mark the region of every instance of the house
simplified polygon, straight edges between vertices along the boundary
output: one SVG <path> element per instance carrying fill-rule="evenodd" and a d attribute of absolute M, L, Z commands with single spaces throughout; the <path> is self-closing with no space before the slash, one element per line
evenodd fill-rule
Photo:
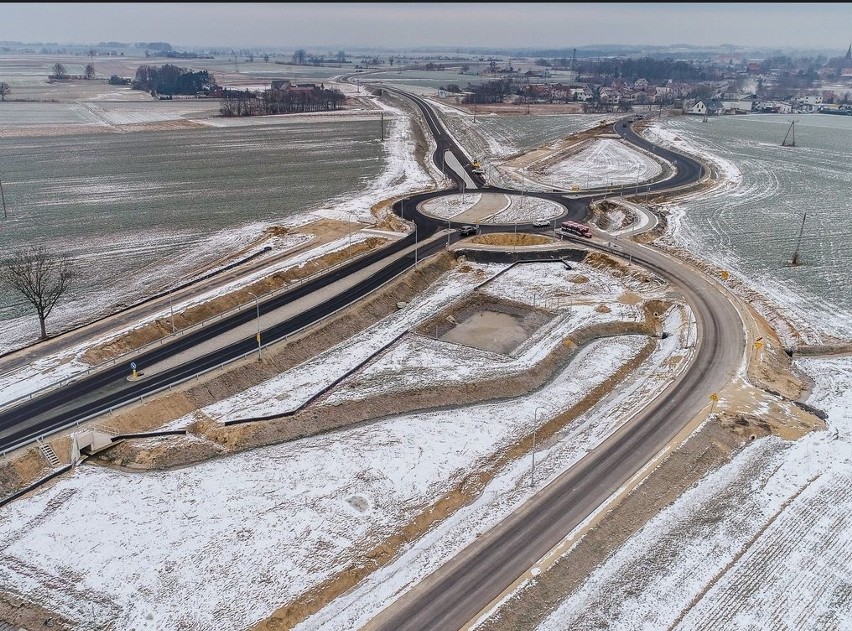
<path fill-rule="evenodd" d="M 601 87 L 599 97 L 600 104 L 617 106 L 621 99 L 621 95 L 616 89 L 609 87 Z"/>
<path fill-rule="evenodd" d="M 754 105 L 754 111 L 762 113 L 771 113 L 790 114 L 792 111 L 792 106 L 788 103 L 777 101 L 771 101 L 766 100 L 762 101 L 756 101 Z"/>
<path fill-rule="evenodd" d="M 687 114 L 714 116 L 720 115 L 721 110 L 721 106 L 719 102 L 713 99 L 706 100 L 700 100 L 686 110 Z"/>
<path fill-rule="evenodd" d="M 592 90 L 586 86 L 580 87 L 573 87 L 569 88 L 570 96 L 571 100 L 584 102 L 593 100 L 594 94 Z"/>
<path fill-rule="evenodd" d="M 800 112 L 816 112 L 823 103 L 823 97 L 820 95 L 806 95 L 795 100 L 795 104 Z"/>
<path fill-rule="evenodd" d="M 729 100 L 719 101 L 721 114 L 737 114 L 750 113 L 753 111 L 754 101 L 750 99 L 746 99 L 742 100 Z"/>
<path fill-rule="evenodd" d="M 288 94 L 307 93 L 313 93 L 317 88 L 316 84 L 299 84 L 293 85 L 290 80 L 273 80 L 271 83 L 271 90 L 276 91 L 280 91 Z"/>

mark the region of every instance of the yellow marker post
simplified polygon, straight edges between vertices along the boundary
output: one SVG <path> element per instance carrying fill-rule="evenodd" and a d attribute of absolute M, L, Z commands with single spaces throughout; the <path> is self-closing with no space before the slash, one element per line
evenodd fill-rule
<path fill-rule="evenodd" d="M 714 407 L 719 398 L 717 393 L 713 393 L 709 397 L 711 401 L 711 406 L 709 414 L 713 414 Z"/>

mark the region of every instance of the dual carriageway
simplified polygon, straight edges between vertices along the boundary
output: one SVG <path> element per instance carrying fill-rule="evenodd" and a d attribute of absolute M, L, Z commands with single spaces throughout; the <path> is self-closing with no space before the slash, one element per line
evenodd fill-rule
<path fill-rule="evenodd" d="M 704 407 L 708 395 L 720 388 L 733 376 L 743 353 L 745 343 L 740 315 L 717 286 L 689 268 L 644 246 L 622 241 L 620 251 L 613 251 L 601 242 L 577 239 L 583 246 L 626 256 L 669 281 L 683 296 L 695 313 L 699 333 L 691 366 L 658 397 L 613 436 L 537 494 L 520 509 L 385 610 L 368 625 L 370 631 L 433 630 L 462 629 L 658 453 Z M 170 342 L 129 359 L 144 373 L 146 367 L 173 357 L 334 283 L 352 278 L 347 288 L 310 308 L 260 331 L 263 342 L 270 345 L 353 303 L 415 265 L 416 261 L 444 249 L 444 239 L 428 239 L 448 226 L 452 231 L 446 243 L 458 238 L 458 225 L 430 217 L 416 210 L 421 202 L 471 186 L 496 193 L 517 194 L 514 190 L 488 186 L 424 99 L 395 89 L 382 88 L 414 103 L 422 114 L 437 144 L 432 160 L 455 184 L 455 189 L 420 194 L 395 202 L 393 211 L 417 227 L 405 237 L 305 283 Z M 0 451 L 9 451 L 179 383 L 202 372 L 248 355 L 258 346 L 254 334 L 145 378 L 129 381 L 127 365 L 115 366 L 83 377 L 0 411 Z M 616 123 L 613 130 L 630 143 L 676 165 L 673 177 L 641 186 L 644 193 L 669 190 L 695 183 L 702 175 L 702 166 L 691 158 L 651 144 L 632 130 L 629 120 Z M 607 196 L 607 191 L 580 195 L 564 191 L 524 193 L 557 202 L 566 210 L 557 220 L 585 220 L 591 202 Z M 517 224 L 517 231 L 544 233 L 548 230 L 529 224 Z M 446 155 L 451 155 L 465 169 L 462 174 L 447 166 Z M 482 226 L 484 232 L 505 232 L 505 226 Z M 357 274 L 372 266 L 373 272 L 359 280 Z"/>

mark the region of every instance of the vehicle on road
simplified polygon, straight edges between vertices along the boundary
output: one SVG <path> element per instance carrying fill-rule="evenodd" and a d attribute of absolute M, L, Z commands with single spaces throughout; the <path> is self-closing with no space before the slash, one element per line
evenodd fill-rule
<path fill-rule="evenodd" d="M 537 219 L 533 222 L 533 226 L 538 227 L 546 227 L 550 225 L 550 221 L 546 219 Z"/>
<path fill-rule="evenodd" d="M 461 236 L 464 237 L 474 235 L 477 233 L 477 227 L 472 225 L 463 225 L 459 230 Z"/>
<path fill-rule="evenodd" d="M 561 224 L 561 229 L 563 232 L 587 238 L 591 238 L 592 236 L 589 226 L 581 223 L 570 221 L 566 221 Z"/>

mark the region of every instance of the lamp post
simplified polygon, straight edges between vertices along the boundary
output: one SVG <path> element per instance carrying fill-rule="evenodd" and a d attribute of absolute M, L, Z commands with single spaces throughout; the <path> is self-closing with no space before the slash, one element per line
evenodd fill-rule
<path fill-rule="evenodd" d="M 352 217 L 354 213 L 350 211 L 347 211 L 348 219 L 348 247 L 350 255 L 351 251 L 352 241 L 351 239 L 352 235 Z"/>
<path fill-rule="evenodd" d="M 536 407 L 534 414 L 534 428 L 532 440 L 532 461 L 530 481 L 530 486 L 533 487 L 534 485 L 535 459 L 536 433 L 538 425 L 538 414 L 539 410 L 546 411 L 544 407 Z"/>
<path fill-rule="evenodd" d="M 414 223 L 415 235 L 415 269 L 417 268 L 418 262 L 418 248 L 419 244 L 418 237 L 418 228 L 416 223 Z"/>
<path fill-rule="evenodd" d="M 687 335 L 685 348 L 689 348 L 690 344 L 692 325 L 694 321 L 697 327 L 697 320 L 693 320 L 692 314 L 690 314 L 688 319 L 687 326 Z"/>
<path fill-rule="evenodd" d="M 514 224 L 513 248 L 513 256 L 517 255 L 516 254 L 517 244 L 518 241 L 517 236 L 517 219 L 515 219 Z"/>
<path fill-rule="evenodd" d="M 256 329 L 256 338 L 258 346 L 258 361 L 261 361 L 261 346 L 260 323 L 259 297 L 252 292 L 247 292 L 254 297 L 256 304 L 256 310 L 257 316 L 256 320 L 257 324 Z"/>
<path fill-rule="evenodd" d="M 174 334 L 176 330 L 175 326 L 174 317 L 172 298 L 172 291 L 171 293 L 170 291 L 169 296 L 170 316 L 172 332 Z"/>

